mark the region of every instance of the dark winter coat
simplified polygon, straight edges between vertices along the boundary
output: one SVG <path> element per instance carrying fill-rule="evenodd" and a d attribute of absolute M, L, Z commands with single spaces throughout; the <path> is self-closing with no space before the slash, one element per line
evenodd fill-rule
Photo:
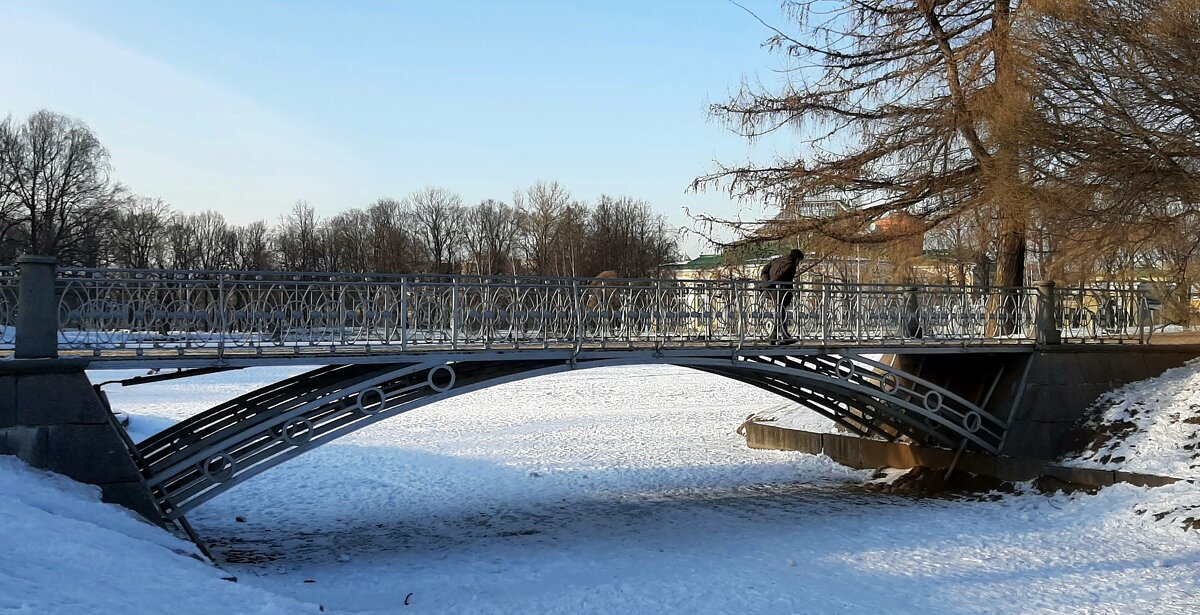
<path fill-rule="evenodd" d="M 777 257 L 768 262 L 761 271 L 760 277 L 763 281 L 772 282 L 767 287 L 780 286 L 794 282 L 799 262 L 805 257 L 801 250 L 793 249 L 789 254 Z"/>

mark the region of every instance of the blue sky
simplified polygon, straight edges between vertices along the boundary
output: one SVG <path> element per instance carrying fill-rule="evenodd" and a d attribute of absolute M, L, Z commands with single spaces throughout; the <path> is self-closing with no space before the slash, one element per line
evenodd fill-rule
<path fill-rule="evenodd" d="M 161 197 L 184 211 L 217 210 L 236 223 L 276 218 L 302 198 L 326 216 L 386 196 L 399 197 L 430 184 L 452 189 L 471 204 L 485 198 L 509 199 L 513 190 L 540 180 L 559 180 L 578 198 L 592 200 L 604 192 L 645 198 L 679 227 L 691 225 L 684 208 L 730 216 L 748 207 L 749 217 L 763 210 L 755 204 L 735 204 L 721 192 L 687 193 L 689 181 L 714 167 L 714 158 L 729 162 L 768 157 L 788 140 L 751 147 L 707 116 L 707 103 L 726 99 L 744 77 L 773 80 L 782 60 L 760 47 L 769 32 L 741 9 L 725 0 L 458 2 L 184 2 L 43 0 L 35 3 L 0 0 L 0 20 L 7 25 L 0 41 L 0 114 L 23 115 L 43 107 L 84 119 L 110 149 L 116 177 L 138 193 Z M 772 23 L 784 23 L 774 0 L 742 2 Z M 702 246 L 693 238 L 684 247 L 693 256 Z"/>

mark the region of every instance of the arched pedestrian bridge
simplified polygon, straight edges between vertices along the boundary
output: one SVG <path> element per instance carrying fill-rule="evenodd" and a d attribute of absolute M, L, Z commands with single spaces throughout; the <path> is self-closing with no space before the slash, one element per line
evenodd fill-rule
<path fill-rule="evenodd" d="M 437 400 L 505 382 L 573 369 L 658 362 L 706 371 L 765 388 L 836 421 L 851 433 L 996 453 L 1002 449 L 1012 410 L 1001 391 L 1021 386 L 1022 361 L 1039 345 L 1065 343 L 1143 343 L 1148 340 L 1151 310 L 1146 295 L 1133 291 L 1032 288 L 798 284 L 786 313 L 777 313 L 778 297 L 754 281 L 383 275 L 261 272 L 64 269 L 42 281 L 0 271 L 0 317 L 7 345 L 14 343 L 13 331 L 34 331 L 38 317 L 57 316 L 50 345 L 60 356 L 87 359 L 93 367 L 180 368 L 180 374 L 270 364 L 311 364 L 316 369 L 220 404 L 138 444 L 132 452 L 162 514 L 172 520 L 250 477 L 351 431 Z M 952 379 L 922 375 L 919 356 L 961 355 L 962 372 Z"/>

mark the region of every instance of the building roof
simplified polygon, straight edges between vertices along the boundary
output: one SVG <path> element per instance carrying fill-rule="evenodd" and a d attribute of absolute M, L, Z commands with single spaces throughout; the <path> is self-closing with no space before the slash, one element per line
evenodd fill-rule
<path fill-rule="evenodd" d="M 688 261 L 684 261 L 663 265 L 663 268 L 670 269 L 710 269 L 720 267 L 726 265 L 726 257 L 722 254 L 703 254 Z"/>
<path fill-rule="evenodd" d="M 724 254 L 703 254 L 686 263 L 688 268 L 704 269 L 722 266 L 726 264 L 726 259 Z"/>

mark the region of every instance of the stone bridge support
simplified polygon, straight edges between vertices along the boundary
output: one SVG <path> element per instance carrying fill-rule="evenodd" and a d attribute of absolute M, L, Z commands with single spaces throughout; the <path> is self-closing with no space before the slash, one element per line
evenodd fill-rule
<path fill-rule="evenodd" d="M 85 372 L 88 360 L 57 358 L 57 306 L 54 283 L 55 260 L 51 257 L 25 256 L 17 260 L 21 268 L 15 359 L 0 362 L 0 454 L 14 455 L 32 466 L 62 474 L 75 480 L 99 486 L 104 500 L 130 508 L 152 522 L 162 524 L 162 517 L 134 460 L 136 450 L 99 393 L 93 389 Z"/>
<path fill-rule="evenodd" d="M 1090 436 L 1082 427 L 1089 408 L 1102 394 L 1130 383 L 1157 376 L 1200 355 L 1200 346 L 1182 345 L 1046 345 L 1026 354 L 913 354 L 895 355 L 888 360 L 901 371 L 916 375 L 979 404 L 990 413 L 1006 420 L 1008 426 L 998 454 L 1012 458 L 1049 461 L 1082 447 Z"/>
<path fill-rule="evenodd" d="M 18 359 L 0 362 L 0 454 L 14 455 L 32 466 L 59 473 L 78 481 L 99 486 L 103 500 L 130 508 L 152 522 L 161 523 L 161 516 L 134 461 L 127 437 L 100 396 L 94 391 L 84 370 L 87 361 L 64 359 Z"/>

